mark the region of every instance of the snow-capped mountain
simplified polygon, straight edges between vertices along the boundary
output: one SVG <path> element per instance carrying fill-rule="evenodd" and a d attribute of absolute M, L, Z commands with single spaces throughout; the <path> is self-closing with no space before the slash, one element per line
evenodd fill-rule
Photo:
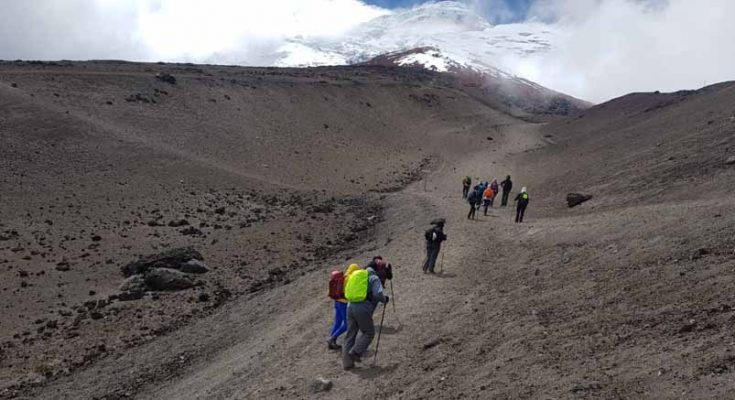
<path fill-rule="evenodd" d="M 553 46 L 556 33 L 547 25 L 540 23 L 493 25 L 465 4 L 457 1 L 437 1 L 423 4 L 410 9 L 396 11 L 370 20 L 355 27 L 341 37 L 323 38 L 295 37 L 287 39 L 277 52 L 263 57 L 272 60 L 269 64 L 281 67 L 309 67 L 331 65 L 369 64 L 373 65 L 415 67 L 456 75 L 462 86 L 507 112 L 521 116 L 532 114 L 565 114 L 588 107 L 589 103 L 564 95 L 517 76 L 514 72 L 502 69 L 507 59 L 517 60 L 547 51 Z"/>
<path fill-rule="evenodd" d="M 273 65 L 287 67 L 300 66 L 339 65 L 363 62 L 382 54 L 424 47 L 436 48 L 452 60 L 479 68 L 497 67 L 503 59 L 510 57 L 522 57 L 546 51 L 552 46 L 555 34 L 547 24 L 535 23 L 493 25 L 466 5 L 456 1 L 439 1 L 420 5 L 410 9 L 398 11 L 379 17 L 357 26 L 339 38 L 310 38 L 298 37 L 289 39 L 280 49 Z"/>

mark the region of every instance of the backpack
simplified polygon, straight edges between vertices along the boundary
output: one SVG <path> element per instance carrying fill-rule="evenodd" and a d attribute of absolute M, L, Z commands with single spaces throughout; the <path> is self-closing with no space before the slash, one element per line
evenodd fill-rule
<path fill-rule="evenodd" d="M 328 296 L 334 300 L 339 300 L 345 298 L 344 291 L 344 276 L 343 272 L 339 271 L 334 271 L 330 273 L 329 285 L 329 289 Z"/>
<path fill-rule="evenodd" d="M 526 201 L 529 200 L 529 194 L 527 192 L 523 192 L 521 195 L 521 199 Z"/>
<path fill-rule="evenodd" d="M 425 232 L 425 240 L 430 241 L 434 240 L 433 239 L 433 236 L 434 230 L 435 229 L 431 228 L 426 231 Z"/>
<path fill-rule="evenodd" d="M 366 300 L 368 291 L 368 286 L 369 274 L 367 270 L 362 269 L 352 273 L 349 278 L 345 287 L 345 298 L 350 302 L 362 302 Z"/>
<path fill-rule="evenodd" d="M 381 282 L 381 284 L 385 285 L 385 283 L 387 276 L 387 266 L 384 260 L 380 259 L 375 261 L 375 263 L 373 263 L 373 267 Z"/>

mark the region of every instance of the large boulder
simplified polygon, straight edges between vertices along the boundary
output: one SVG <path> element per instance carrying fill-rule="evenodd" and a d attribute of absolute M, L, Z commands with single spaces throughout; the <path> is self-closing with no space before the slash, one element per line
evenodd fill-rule
<path fill-rule="evenodd" d="M 189 276 L 177 270 L 168 268 L 154 268 L 145 273 L 144 278 L 146 286 L 152 290 L 157 291 L 175 291 L 187 289 L 193 287 L 195 283 Z"/>
<path fill-rule="evenodd" d="M 587 195 L 578 193 L 568 193 L 567 196 L 566 200 L 567 200 L 568 207 L 574 207 L 587 201 L 591 199 L 592 197 L 591 195 Z"/>
<path fill-rule="evenodd" d="M 144 277 L 140 275 L 134 275 L 125 279 L 120 286 L 119 290 L 123 292 L 138 293 L 142 293 L 148 291 L 145 281 Z"/>
<path fill-rule="evenodd" d="M 206 264 L 201 261 L 196 259 L 193 259 L 181 264 L 180 271 L 186 273 L 200 274 L 205 273 L 209 271 L 209 269 Z"/>
<path fill-rule="evenodd" d="M 122 274 L 127 277 L 132 275 L 143 274 L 152 269 L 157 268 L 181 269 L 181 265 L 191 260 L 203 260 L 202 254 L 190 247 L 172 249 L 165 252 L 144 257 L 137 261 L 124 265 L 121 269 Z"/>

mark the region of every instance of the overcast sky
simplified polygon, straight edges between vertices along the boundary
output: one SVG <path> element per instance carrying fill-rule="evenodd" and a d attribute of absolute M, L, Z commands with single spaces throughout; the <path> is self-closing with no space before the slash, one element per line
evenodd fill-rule
<path fill-rule="evenodd" d="M 309 36 L 339 37 L 356 25 L 392 11 L 396 7 L 410 7 L 421 0 L 62 0 L 0 0 L 0 59 L 123 59 L 141 61 L 216 61 L 219 55 L 237 54 L 243 60 L 265 48 L 274 48 L 286 38 L 298 35 Z M 503 60 L 503 64 L 515 73 L 554 89 L 597 102 L 635 91 L 690 89 L 735 78 L 735 0 L 463 0 L 495 24 L 531 20 L 552 24 L 561 35 L 553 50 L 542 56 Z"/>

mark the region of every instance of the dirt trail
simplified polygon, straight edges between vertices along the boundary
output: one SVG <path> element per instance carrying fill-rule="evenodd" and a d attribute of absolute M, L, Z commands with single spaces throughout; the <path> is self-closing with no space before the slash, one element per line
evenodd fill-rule
<path fill-rule="evenodd" d="M 450 338 L 461 341 L 463 333 L 456 331 L 454 322 L 471 311 L 474 303 L 467 300 L 477 298 L 476 269 L 466 267 L 490 251 L 496 256 L 501 253 L 504 258 L 517 251 L 504 237 L 492 234 L 509 229 L 510 209 L 495 208 L 489 216 L 470 221 L 465 220 L 467 205 L 459 197 L 461 177 L 466 170 L 486 177 L 491 170 L 498 176 L 513 171 L 507 155 L 540 145 L 541 141 L 534 126 L 518 125 L 505 130 L 496 153 L 476 154 L 455 164 L 446 163 L 423 180 L 387 198 L 385 221 L 377 229 L 374 249 L 362 252 L 347 262 L 361 262 L 376 253 L 386 256 L 396 268 L 394 284 L 396 313 L 388 306 L 377 367 L 369 367 L 373 360 L 367 356 L 365 363 L 353 372 L 342 372 L 338 354 L 325 351 L 325 338 L 331 318 L 331 302 L 322 296 L 325 272 L 318 272 L 282 289 L 261 304 L 270 309 L 259 333 L 250 331 L 249 335 L 167 385 L 151 390 L 144 398 L 169 398 L 190 399 L 203 398 L 226 399 L 292 397 L 307 397 L 309 383 L 318 375 L 334 381 L 334 389 L 323 398 L 368 397 L 373 394 L 400 395 L 398 383 L 414 374 L 406 371 L 417 368 L 416 359 L 422 357 L 422 346 L 433 340 Z M 436 276 L 423 275 L 419 268 L 424 255 L 422 233 L 434 216 L 446 216 L 448 238 L 443 259 L 444 274 Z"/>

